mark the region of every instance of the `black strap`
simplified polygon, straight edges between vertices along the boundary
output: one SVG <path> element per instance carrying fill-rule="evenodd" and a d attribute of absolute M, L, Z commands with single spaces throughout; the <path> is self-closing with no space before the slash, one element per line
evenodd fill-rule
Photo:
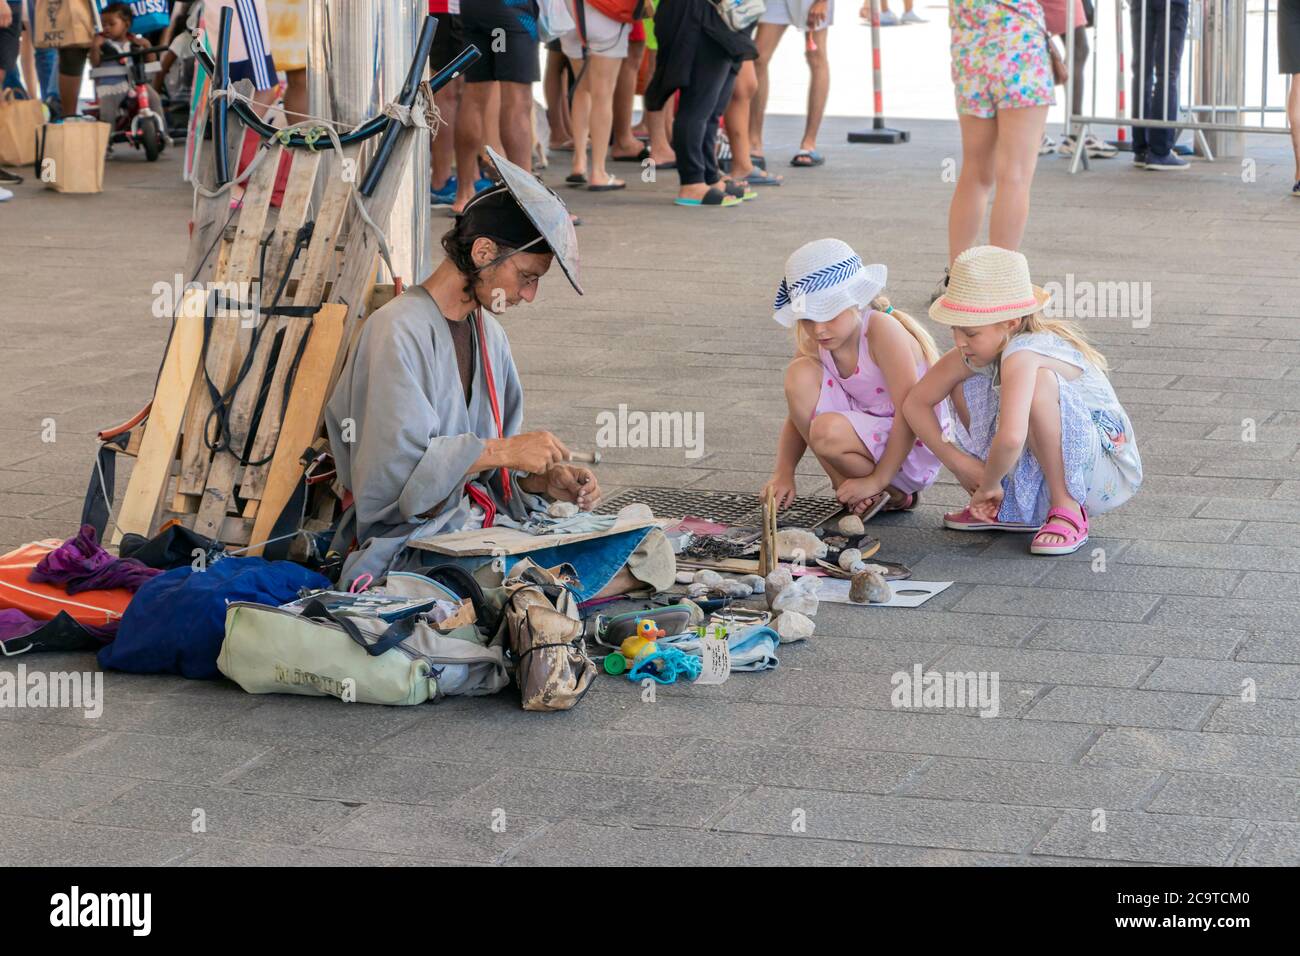
<path fill-rule="evenodd" d="M 483 590 L 478 581 L 464 568 L 454 564 L 447 563 L 421 570 L 422 574 L 447 588 L 460 597 L 471 601 L 478 619 L 489 632 L 496 629 L 490 625 L 490 619 L 495 616 L 487 604 Z"/>
<path fill-rule="evenodd" d="M 115 499 L 115 466 L 118 449 L 126 449 L 132 432 L 128 431 L 102 443 L 93 466 L 83 503 L 81 524 L 94 527 L 99 539 L 103 540 L 107 524 Z"/>
<path fill-rule="evenodd" d="M 415 623 L 415 617 L 400 620 L 392 624 L 380 639 L 372 643 L 368 642 L 358 626 L 348 615 L 335 614 L 328 610 L 318 598 L 305 605 L 301 613 L 304 618 L 332 623 L 340 627 L 359 645 L 370 655 L 377 657 L 392 649 L 413 632 Z"/>

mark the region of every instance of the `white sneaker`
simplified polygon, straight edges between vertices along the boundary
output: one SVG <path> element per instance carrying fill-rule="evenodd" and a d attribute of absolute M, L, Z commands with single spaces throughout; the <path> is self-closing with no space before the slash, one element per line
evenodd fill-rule
<path fill-rule="evenodd" d="M 1043 139 L 1038 152 L 1039 156 L 1050 154 L 1057 150 L 1057 145 L 1048 134 L 1044 134 Z"/>
<path fill-rule="evenodd" d="M 899 17 L 892 11 L 883 11 L 880 16 L 880 23 L 881 27 L 899 25 Z"/>
<path fill-rule="evenodd" d="M 5 188 L 0 187 L 0 202 L 8 201 L 13 197 L 13 193 Z"/>
<path fill-rule="evenodd" d="M 905 24 L 920 23 L 928 22 L 928 20 L 920 16 L 914 11 L 906 11 L 901 18 L 901 23 Z"/>
<path fill-rule="evenodd" d="M 1083 148 L 1088 151 L 1088 159 L 1113 159 L 1119 151 L 1104 139 L 1100 139 L 1089 133 L 1083 140 Z M 1074 137 L 1070 137 L 1070 151 L 1067 155 L 1074 152 Z M 1062 141 L 1061 146 L 1066 146 Z"/>

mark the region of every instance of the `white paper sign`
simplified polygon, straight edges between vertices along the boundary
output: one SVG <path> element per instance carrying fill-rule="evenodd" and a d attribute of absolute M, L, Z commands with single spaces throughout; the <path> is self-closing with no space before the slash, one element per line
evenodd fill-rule
<path fill-rule="evenodd" d="M 731 669 L 729 646 L 724 639 L 704 638 L 699 642 L 702 667 L 700 675 L 694 683 L 704 685 L 715 685 L 724 683 L 728 679 Z"/>

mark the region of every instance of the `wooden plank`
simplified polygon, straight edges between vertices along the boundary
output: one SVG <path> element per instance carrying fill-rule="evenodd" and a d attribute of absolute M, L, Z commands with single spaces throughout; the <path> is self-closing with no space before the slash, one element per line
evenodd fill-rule
<path fill-rule="evenodd" d="M 202 347 L 202 321 L 204 297 L 200 291 L 193 290 L 185 294 L 158 380 L 151 411 L 137 457 L 118 514 L 112 544 L 119 544 L 124 534 L 133 533 L 147 536 L 152 533 L 167 486 L 181 431 L 186 398 L 191 392 L 197 373 Z"/>
<path fill-rule="evenodd" d="M 331 290 L 330 301 L 346 303 L 349 308 L 346 326 L 349 331 L 359 323 L 373 294 L 379 249 L 377 238 L 355 212 L 351 217 L 348 239 L 342 259 L 342 268 Z M 403 177 L 412 160 L 414 141 L 411 128 L 404 128 L 399 134 L 390 162 L 373 196 L 365 202 L 367 213 L 376 223 L 386 227 L 397 199 Z M 409 284 L 422 280 L 423 276 L 403 276 L 404 283 Z"/>
<path fill-rule="evenodd" d="M 266 274 L 260 277 L 264 303 L 269 305 L 277 289 L 300 228 L 306 222 L 322 154 L 305 150 L 294 150 L 290 152 L 292 164 L 284 192 L 282 202 L 272 233 L 266 256 Z M 291 301 L 286 288 L 286 302 Z"/>
<path fill-rule="evenodd" d="M 281 147 L 276 144 L 262 159 L 250 178 L 242 202 L 237 235 L 230 252 L 229 269 L 218 281 L 250 283 L 256 274 L 262 235 L 276 175 Z M 206 383 L 200 374 L 194 384 L 185 418 L 182 463 L 179 490 L 186 494 L 203 494 L 210 462 L 210 452 L 203 440 L 212 403 Z M 235 316 L 214 320 L 206 357 L 207 374 L 220 390 L 227 388 L 240 360 L 238 341 L 241 322 Z"/>
<path fill-rule="evenodd" d="M 495 527 L 438 534 L 409 540 L 408 546 L 447 555 L 460 556 L 515 555 L 645 528 L 662 526 L 660 521 L 651 519 L 621 519 L 607 530 L 566 534 L 533 535 L 514 528 Z"/>
<path fill-rule="evenodd" d="M 193 527 L 196 532 L 212 537 L 218 534 L 234 493 L 241 455 L 254 444 L 252 425 L 276 337 L 287 321 L 284 317 L 259 315 L 260 334 L 246 373 L 231 401 L 227 417 L 232 449 L 215 455 L 209 468 L 202 501 Z M 266 251 L 266 270 L 258 279 L 261 291 L 255 300 L 269 305 L 287 262 L 297 233 L 305 217 L 319 161 L 318 154 L 306 154 L 295 159 L 285 192 L 281 211 Z M 280 409 L 278 403 L 274 409 L 267 408 L 260 417 L 258 430 L 278 434 Z M 232 249 L 232 258 L 240 251 Z M 262 162 L 270 162 L 273 158 L 269 156 Z"/>
<path fill-rule="evenodd" d="M 301 266 L 300 277 L 293 301 L 294 305 L 315 305 L 321 301 L 328 272 L 332 269 L 336 258 L 335 247 L 349 204 L 353 184 L 340 179 L 329 181 L 312 237 Z M 292 371 L 293 360 L 302 338 L 311 324 L 309 319 L 293 318 L 285 323 L 285 333 L 276 367 L 272 375 L 262 416 L 267 425 L 258 429 L 248 456 L 251 461 L 266 459 L 277 447 L 284 411 L 285 384 Z M 245 498 L 260 498 L 266 485 L 272 463 L 249 466 L 241 492 Z M 330 382 L 322 386 L 328 391 Z"/>
<path fill-rule="evenodd" d="M 291 393 L 280 430 L 279 439 L 266 478 L 251 535 L 251 542 L 261 542 L 269 539 L 274 524 L 289 501 L 302 475 L 301 455 L 314 441 L 321 429 L 336 357 L 343 340 L 346 310 L 341 304 L 324 305 L 314 318 L 303 355 L 293 380 Z M 263 548 L 257 547 L 250 551 L 250 555 L 260 555 Z"/>

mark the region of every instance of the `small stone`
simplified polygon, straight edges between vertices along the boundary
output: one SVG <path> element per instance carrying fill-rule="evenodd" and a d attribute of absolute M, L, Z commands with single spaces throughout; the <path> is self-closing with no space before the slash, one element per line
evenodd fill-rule
<path fill-rule="evenodd" d="M 809 562 L 826 556 L 829 547 L 812 532 L 804 529 L 784 529 L 776 533 L 776 547 L 780 560 Z"/>
<path fill-rule="evenodd" d="M 678 584 L 684 584 L 688 585 L 694 583 L 694 573 L 690 571 L 677 571 L 675 579 Z"/>
<path fill-rule="evenodd" d="M 649 505 L 641 502 L 635 502 L 622 507 L 618 513 L 618 520 L 654 520 L 654 515 Z"/>
<path fill-rule="evenodd" d="M 870 571 L 857 572 L 851 580 L 849 596 L 851 601 L 858 603 L 886 603 L 892 596 L 892 592 L 884 578 L 880 574 Z"/>
<path fill-rule="evenodd" d="M 710 588 L 715 588 L 723 582 L 723 578 L 718 572 L 708 569 L 702 569 L 695 572 L 693 579 L 694 584 L 702 584 Z"/>
<path fill-rule="evenodd" d="M 738 578 L 741 582 L 749 586 L 752 594 L 763 594 L 765 591 L 765 581 L 763 577 L 757 574 L 749 574 Z"/>
<path fill-rule="evenodd" d="M 868 565 L 863 561 L 859 560 L 854 562 L 847 570 L 852 574 L 856 574 L 868 569 Z"/>
<path fill-rule="evenodd" d="M 744 598 L 749 597 L 754 593 L 752 588 L 747 584 L 739 580 L 725 580 L 712 589 L 724 596 L 734 598 Z"/>
<path fill-rule="evenodd" d="M 841 551 L 838 560 L 839 568 L 846 570 L 851 570 L 855 564 L 862 562 L 862 555 L 860 550 L 853 548 L 849 548 Z"/>
<path fill-rule="evenodd" d="M 561 501 L 554 501 L 549 506 L 547 510 L 548 515 L 553 518 L 568 518 L 577 515 L 579 509 L 573 502 Z"/>
<path fill-rule="evenodd" d="M 771 625 L 780 637 L 780 643 L 789 643 L 809 638 L 814 634 L 815 622 L 805 615 L 794 611 L 783 611 L 775 617 Z"/>
<path fill-rule="evenodd" d="M 706 598 L 710 590 L 707 585 L 695 583 L 690 585 L 687 592 L 688 597 L 695 599 Z"/>
<path fill-rule="evenodd" d="M 773 601 L 780 592 L 793 584 L 793 574 L 787 566 L 779 566 L 766 576 L 764 593 L 769 609 L 773 607 Z"/>
<path fill-rule="evenodd" d="M 837 530 L 847 537 L 856 537 L 862 535 L 865 531 L 865 526 L 862 520 L 858 515 L 850 514 L 841 518 L 837 524 Z"/>

